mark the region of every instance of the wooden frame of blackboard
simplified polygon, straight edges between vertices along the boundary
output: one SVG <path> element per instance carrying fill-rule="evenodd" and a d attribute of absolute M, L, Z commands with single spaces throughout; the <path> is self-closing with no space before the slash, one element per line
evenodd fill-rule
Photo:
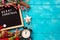
<path fill-rule="evenodd" d="M 23 27 L 24 26 L 22 16 L 21 9 L 19 9 L 19 12 L 21 20 L 22 25 L 19 25 L 6 28 L 0 29 L 3 30 L 8 30 L 16 28 Z"/>

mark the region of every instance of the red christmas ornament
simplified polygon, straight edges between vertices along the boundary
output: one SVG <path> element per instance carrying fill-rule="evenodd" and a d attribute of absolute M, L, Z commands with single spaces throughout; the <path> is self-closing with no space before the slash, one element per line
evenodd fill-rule
<path fill-rule="evenodd" d="M 1 40 L 9 40 L 9 38 L 2 38 L 4 39 L 0 39 Z"/>
<path fill-rule="evenodd" d="M 0 29 L 4 28 L 2 27 L 4 26 L 0 26 Z"/>
<path fill-rule="evenodd" d="M 14 39 L 16 40 L 20 40 L 18 36 Z"/>

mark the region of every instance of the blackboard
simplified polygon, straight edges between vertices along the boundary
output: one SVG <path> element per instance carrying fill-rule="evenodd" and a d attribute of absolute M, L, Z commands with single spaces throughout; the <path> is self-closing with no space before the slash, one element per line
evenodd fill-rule
<path fill-rule="evenodd" d="M 6 27 L 3 27 L 2 30 L 11 29 L 19 27 L 22 27 L 23 25 L 23 21 L 21 11 L 20 9 L 16 9 L 15 7 L 11 6 L 9 7 L 0 7 L 0 26 L 6 25 Z"/>

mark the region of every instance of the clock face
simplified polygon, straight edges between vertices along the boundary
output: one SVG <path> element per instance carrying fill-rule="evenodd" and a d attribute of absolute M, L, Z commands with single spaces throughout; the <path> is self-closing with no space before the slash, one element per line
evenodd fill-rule
<path fill-rule="evenodd" d="M 22 37 L 25 38 L 29 38 L 30 36 L 30 31 L 27 29 L 26 29 L 22 31 Z"/>

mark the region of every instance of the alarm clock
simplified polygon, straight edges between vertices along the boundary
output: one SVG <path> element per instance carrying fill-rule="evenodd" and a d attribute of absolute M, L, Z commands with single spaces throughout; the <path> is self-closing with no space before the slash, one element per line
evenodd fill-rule
<path fill-rule="evenodd" d="M 22 31 L 21 36 L 26 39 L 29 38 L 30 38 L 31 33 L 31 29 L 28 29 L 26 26 L 23 31 L 22 29 Z"/>

